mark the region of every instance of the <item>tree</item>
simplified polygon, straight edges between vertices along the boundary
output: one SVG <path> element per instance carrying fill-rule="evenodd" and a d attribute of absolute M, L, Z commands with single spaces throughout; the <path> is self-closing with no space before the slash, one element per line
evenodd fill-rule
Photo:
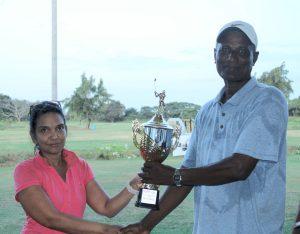
<path fill-rule="evenodd" d="M 287 99 L 289 99 L 290 94 L 293 93 L 293 90 L 291 86 L 292 81 L 287 78 L 288 71 L 289 70 L 285 69 L 285 64 L 284 62 L 278 67 L 276 67 L 269 72 L 264 72 L 258 80 L 259 82 L 271 85 L 276 87 L 281 90 Z"/>
<path fill-rule="evenodd" d="M 108 104 L 111 100 L 112 95 L 108 93 L 105 87 L 104 86 L 103 81 L 101 78 L 100 80 L 96 90 L 95 101 L 96 113 L 96 118 L 99 120 L 104 119 L 103 112 L 104 107 L 105 109 L 105 104 Z"/>
<path fill-rule="evenodd" d="M 29 101 L 25 100 L 23 100 L 13 99 L 12 102 L 11 110 L 14 119 L 20 122 L 20 121 L 25 120 L 28 118 L 28 115 L 31 103 Z"/>
<path fill-rule="evenodd" d="M 187 119 L 194 118 L 200 108 L 200 106 L 192 103 L 184 102 L 170 102 L 172 103 L 167 103 L 165 106 L 165 114 L 166 118 L 174 117 L 178 117 L 183 119 Z"/>
<path fill-rule="evenodd" d="M 29 110 L 31 104 L 29 101 L 25 100 L 12 99 L 8 96 L 6 95 L 0 94 L 0 119 L 6 120 L 8 119 L 20 121 L 22 120 L 26 120 L 28 116 Z"/>
<path fill-rule="evenodd" d="M 125 106 L 118 101 L 111 100 L 106 106 L 104 112 L 104 120 L 111 122 L 114 122 L 123 120 L 125 116 Z"/>
<path fill-rule="evenodd" d="M 297 98 L 289 101 L 289 115 L 292 116 L 300 116 L 300 97 Z"/>
<path fill-rule="evenodd" d="M 104 106 L 110 99 L 111 95 L 105 90 L 102 78 L 97 86 L 95 84 L 95 79 L 91 75 L 88 79 L 85 74 L 82 74 L 81 79 L 81 85 L 76 89 L 71 97 L 65 101 L 65 106 L 68 110 L 68 113 L 71 117 L 73 113 L 74 114 L 79 117 L 88 121 L 87 128 L 89 128 L 92 120 L 97 118 L 100 111 Z"/>
<path fill-rule="evenodd" d="M 138 118 L 138 114 L 139 114 L 137 110 L 134 108 L 129 108 L 125 110 L 125 118 L 128 119 L 132 120 Z"/>
<path fill-rule="evenodd" d="M 0 119 L 3 120 L 11 119 L 13 118 L 13 114 L 11 110 L 12 103 L 12 99 L 8 96 L 3 94 L 0 94 Z"/>
<path fill-rule="evenodd" d="M 173 102 L 169 103 L 166 103 L 164 109 L 164 117 L 168 118 L 173 117 L 171 118 L 176 118 L 176 117 L 184 119 L 190 119 L 195 117 L 197 113 L 197 112 L 200 108 L 200 106 L 192 103 L 184 102 Z M 153 107 L 145 106 L 141 108 L 139 116 L 140 118 L 147 119 L 151 118 L 156 113 L 157 109 L 157 107 Z"/>
<path fill-rule="evenodd" d="M 141 117 L 139 118 L 145 119 L 149 119 L 153 117 L 153 116 L 156 112 L 156 108 L 147 106 L 142 106 L 144 107 L 141 107 L 139 116 Z"/>

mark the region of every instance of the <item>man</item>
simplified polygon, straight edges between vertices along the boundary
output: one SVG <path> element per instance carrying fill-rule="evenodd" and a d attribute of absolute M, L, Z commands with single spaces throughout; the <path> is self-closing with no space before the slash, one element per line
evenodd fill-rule
<path fill-rule="evenodd" d="M 169 213 L 180 204 L 194 187 L 194 196 L 195 208 L 193 233 L 202 234 L 229 234 L 282 233 L 285 213 L 285 184 L 286 150 L 287 104 L 283 94 L 277 89 L 257 82 L 255 78 L 251 78 L 251 71 L 258 57 L 257 46 L 257 36 L 252 26 L 242 21 L 236 21 L 225 25 L 220 31 L 217 37 L 214 55 L 217 70 L 226 85 L 215 98 L 203 106 L 197 115 L 189 146 L 180 170 L 156 163 L 145 163 L 140 175 L 144 182 L 165 185 L 170 185 L 161 199 L 159 211 L 150 211 L 142 221 L 122 229 L 124 233 L 148 233 Z"/>

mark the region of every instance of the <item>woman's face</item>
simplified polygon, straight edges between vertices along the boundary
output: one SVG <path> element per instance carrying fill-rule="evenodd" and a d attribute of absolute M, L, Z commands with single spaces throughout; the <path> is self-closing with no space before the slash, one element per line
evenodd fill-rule
<path fill-rule="evenodd" d="M 66 138 L 66 129 L 63 118 L 60 114 L 51 112 L 49 112 L 40 116 L 37 120 L 36 128 L 35 131 L 35 135 L 33 138 L 34 142 L 38 144 L 39 148 L 43 155 L 54 155 L 61 154 L 62 151 L 64 147 Z"/>

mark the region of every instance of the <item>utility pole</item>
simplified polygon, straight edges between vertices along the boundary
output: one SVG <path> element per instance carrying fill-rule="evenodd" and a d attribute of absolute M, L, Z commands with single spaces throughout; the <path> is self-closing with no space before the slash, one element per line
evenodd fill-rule
<path fill-rule="evenodd" d="M 53 101 L 57 101 L 57 0 L 52 0 L 52 99 Z"/>

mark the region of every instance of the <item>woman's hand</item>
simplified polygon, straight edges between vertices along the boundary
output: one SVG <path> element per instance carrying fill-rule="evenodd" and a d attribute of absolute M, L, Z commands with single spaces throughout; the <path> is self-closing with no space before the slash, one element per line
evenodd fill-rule
<path fill-rule="evenodd" d="M 141 188 L 142 184 L 141 178 L 137 175 L 129 182 L 129 183 L 132 188 L 136 190 L 140 190 L 138 189 Z"/>
<path fill-rule="evenodd" d="M 134 224 L 128 225 L 128 226 L 121 229 L 121 233 L 124 234 L 148 234 L 151 232 L 148 230 L 144 227 L 143 227 L 141 223 L 136 223 Z"/>
<path fill-rule="evenodd" d="M 99 234 L 116 234 L 120 233 L 120 229 L 123 227 L 115 225 L 101 224 L 102 226 L 101 230 L 99 230 Z"/>

